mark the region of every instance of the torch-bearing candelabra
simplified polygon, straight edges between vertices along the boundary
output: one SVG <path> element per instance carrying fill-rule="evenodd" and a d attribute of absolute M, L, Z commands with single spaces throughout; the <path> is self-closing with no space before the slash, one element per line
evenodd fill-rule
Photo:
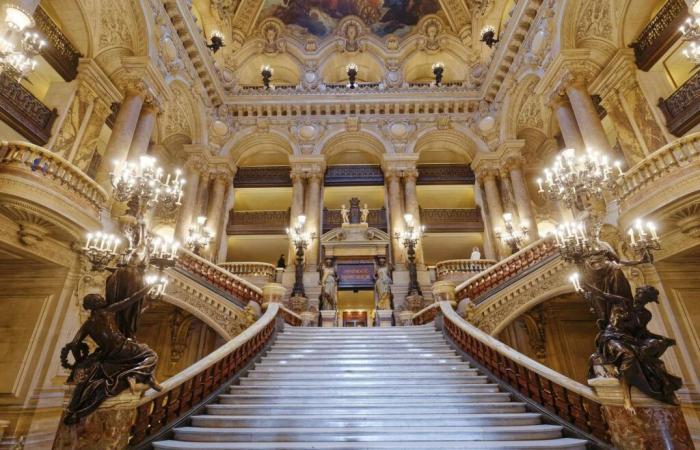
<path fill-rule="evenodd" d="M 425 229 L 425 226 L 417 227 L 415 226 L 413 215 L 408 213 L 404 215 L 405 229 L 401 232 L 395 232 L 394 236 L 407 249 L 407 253 L 409 280 L 408 295 L 423 295 L 417 279 L 416 254 L 416 247 Z"/>
<path fill-rule="evenodd" d="M 349 79 L 348 87 L 353 90 L 356 86 L 356 78 L 358 74 L 358 67 L 355 63 L 351 63 L 346 66 L 346 72 L 348 76 L 348 81 Z"/>
<path fill-rule="evenodd" d="M 504 225 L 504 229 L 497 228 L 495 231 L 496 235 L 505 245 L 509 246 L 513 253 L 519 251 L 520 246 L 525 239 L 527 239 L 528 233 L 528 224 L 522 221 L 517 227 L 513 222 L 512 214 L 508 213 L 503 214 Z"/>
<path fill-rule="evenodd" d="M 196 255 L 200 255 L 201 250 L 208 246 L 214 237 L 214 233 L 205 227 L 207 219 L 205 216 L 198 216 L 194 225 L 190 227 L 188 236 L 186 240 L 187 245 Z"/>
<path fill-rule="evenodd" d="M 309 232 L 305 229 L 306 217 L 303 215 L 299 215 L 293 227 L 286 230 L 288 235 L 296 250 L 295 273 L 295 281 L 292 293 L 292 296 L 305 296 L 305 292 L 303 282 L 304 260 L 304 253 L 309 244 L 316 236 L 314 232 Z"/>

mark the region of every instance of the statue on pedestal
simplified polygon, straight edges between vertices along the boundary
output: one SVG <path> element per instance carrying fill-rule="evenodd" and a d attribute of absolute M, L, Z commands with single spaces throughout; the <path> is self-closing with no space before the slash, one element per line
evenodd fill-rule
<path fill-rule="evenodd" d="M 338 279 L 336 270 L 333 264 L 333 260 L 330 258 L 326 258 L 324 264 L 322 271 L 321 282 L 322 289 L 321 292 L 321 310 L 335 310 L 337 302 L 337 285 Z"/>
<path fill-rule="evenodd" d="M 350 223 L 349 214 L 349 212 L 345 205 L 346 204 L 342 204 L 340 213 L 341 213 L 342 222 L 343 224 L 347 224 Z"/>
<path fill-rule="evenodd" d="M 64 368 L 72 370 L 67 382 L 77 383 L 63 420 L 66 425 L 74 424 L 97 409 L 107 398 L 116 396 L 129 387 L 133 392 L 138 384 L 145 384 L 156 390 L 161 390 L 154 376 L 158 359 L 157 355 L 148 345 L 140 343 L 126 336 L 121 330 L 118 319 L 121 312 L 141 302 L 152 287 L 145 287 L 129 297 L 109 305 L 104 297 L 98 294 L 89 294 L 84 297 L 83 306 L 91 314 L 72 340 L 61 351 L 61 363 Z M 89 337 L 96 343 L 97 349 L 90 354 L 88 344 L 82 341 Z M 71 352 L 76 362 L 71 365 L 68 361 L 68 356 Z"/>
<path fill-rule="evenodd" d="M 393 309 L 392 304 L 393 297 L 392 295 L 391 288 L 392 280 L 390 274 L 390 270 L 385 257 L 378 257 L 378 266 L 375 273 L 375 307 L 379 310 L 389 310 Z"/>
<path fill-rule="evenodd" d="M 366 224 L 368 223 L 368 219 L 369 213 L 368 205 L 365 203 L 361 211 L 361 222 L 362 224 Z"/>

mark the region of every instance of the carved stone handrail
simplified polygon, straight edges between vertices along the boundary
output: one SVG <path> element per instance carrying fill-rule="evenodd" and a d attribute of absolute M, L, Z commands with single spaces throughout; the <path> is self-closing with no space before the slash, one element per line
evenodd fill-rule
<path fill-rule="evenodd" d="M 640 70 L 647 71 L 653 67 L 659 60 L 673 45 L 681 35 L 679 28 L 683 23 L 687 17 L 688 9 L 685 0 L 668 0 L 655 16 L 641 32 L 637 38 L 631 45 L 634 49 L 637 65 Z"/>
<path fill-rule="evenodd" d="M 157 433 L 166 426 L 187 415 L 213 393 L 228 384 L 229 380 L 254 360 L 272 341 L 275 335 L 276 319 L 281 310 L 279 304 L 271 303 L 264 314 L 249 328 L 208 355 L 176 375 L 164 381 L 160 392 L 149 389 L 139 401 L 136 408 L 136 415 L 129 442 L 129 446 L 135 446 Z"/>
<path fill-rule="evenodd" d="M 186 271 L 190 274 L 195 276 L 198 281 L 209 284 L 216 289 L 220 290 L 246 303 L 252 301 L 262 305 L 262 290 L 258 287 L 240 277 L 185 249 L 180 249 L 178 255 L 176 267 Z"/>
<path fill-rule="evenodd" d="M 58 189 L 69 193 L 71 198 L 77 199 L 80 207 L 87 207 L 99 215 L 100 210 L 108 204 L 108 196 L 104 189 L 77 167 L 57 154 L 36 145 L 25 142 L 14 142 L 0 141 L 0 173 L 13 173 L 24 177 L 29 176 L 38 178 L 42 184 L 48 180 Z"/>
<path fill-rule="evenodd" d="M 495 264 L 496 264 L 496 260 L 482 259 L 477 260 L 467 259 L 455 259 L 438 262 L 435 267 L 436 267 L 437 280 L 439 281 L 451 278 L 454 274 L 461 275 L 475 274 L 483 272 Z"/>
<path fill-rule="evenodd" d="M 492 266 L 481 273 L 467 280 L 456 288 L 456 297 L 458 301 L 468 298 L 477 305 L 484 300 L 486 296 L 496 289 L 502 287 L 534 266 L 544 263 L 559 255 L 554 240 L 550 238 L 544 238 L 529 245 L 518 252 Z"/>
<path fill-rule="evenodd" d="M 263 279 L 270 282 L 274 282 L 276 278 L 277 268 L 273 265 L 268 263 L 254 262 L 226 262 L 218 265 L 223 269 L 238 276 L 245 277 L 254 277 Z"/>
<path fill-rule="evenodd" d="M 660 99 L 659 106 L 665 116 L 667 127 L 672 134 L 679 137 L 686 133 L 700 123 L 700 71 L 698 71 L 671 95 L 665 99 Z"/>
<path fill-rule="evenodd" d="M 50 109 L 21 84 L 15 80 L 4 74 L 0 74 L 0 119 L 7 123 L 15 130 L 31 142 L 38 145 L 44 145 L 49 141 L 52 126 L 58 114 L 56 109 Z"/>
<path fill-rule="evenodd" d="M 649 188 L 657 188 L 661 179 L 666 179 L 670 181 L 672 176 L 677 182 L 676 173 L 680 170 L 700 161 L 700 133 L 693 134 L 683 137 L 659 149 L 631 168 L 624 174 L 621 180 L 620 199 L 621 206 L 633 196 Z"/>
<path fill-rule="evenodd" d="M 606 443 L 610 442 L 607 422 L 604 415 L 600 399 L 593 390 L 527 357 L 487 334 L 460 318 L 448 302 L 440 302 L 440 308 L 444 321 L 443 329 L 446 336 L 465 353 L 503 382 L 583 432 L 591 435 Z"/>

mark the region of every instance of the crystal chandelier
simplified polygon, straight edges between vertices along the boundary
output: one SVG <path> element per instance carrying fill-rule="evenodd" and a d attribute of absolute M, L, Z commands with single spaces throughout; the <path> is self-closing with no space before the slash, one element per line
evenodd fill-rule
<path fill-rule="evenodd" d="M 9 4 L 4 6 L 4 20 L 0 25 L 0 73 L 19 80 L 25 77 L 36 68 L 37 62 L 35 58 L 47 43 L 35 32 L 29 28 L 34 25 L 34 21 L 30 14 L 18 6 Z"/>
<path fill-rule="evenodd" d="M 207 246 L 211 242 L 214 237 L 214 233 L 205 227 L 207 219 L 205 216 L 198 216 L 195 224 L 190 227 L 188 236 L 186 240 L 187 247 L 188 245 L 196 255 L 199 255 L 201 250 Z"/>
<path fill-rule="evenodd" d="M 91 265 L 93 271 L 98 271 L 102 270 L 113 261 L 117 254 L 117 249 L 120 244 L 120 240 L 115 235 L 107 233 L 98 232 L 96 233 L 88 233 L 83 252 Z"/>
<path fill-rule="evenodd" d="M 581 199 L 588 199 L 595 196 L 602 196 L 605 191 L 616 189 L 617 185 L 613 176 L 613 170 L 610 165 L 608 157 L 588 149 L 583 156 L 577 157 L 574 149 L 565 149 L 555 160 L 555 164 L 550 168 L 544 170 L 545 179 L 537 179 L 539 193 L 550 200 L 560 201 L 570 208 L 581 207 Z M 616 161 L 613 165 L 617 168 L 618 175 L 622 174 L 620 161 Z"/>
<path fill-rule="evenodd" d="M 156 166 L 156 159 L 150 156 L 142 156 L 138 163 L 117 164 L 115 170 L 112 174 L 112 184 L 114 188 L 114 195 L 117 201 L 126 202 L 137 200 L 143 209 L 155 208 L 164 213 L 173 212 L 180 204 L 185 181 L 181 176 L 181 170 L 176 170 L 174 179 L 169 173 L 164 179 L 163 169 Z"/>
<path fill-rule="evenodd" d="M 559 250 L 562 257 L 567 261 L 572 261 L 579 262 L 592 254 L 595 250 L 586 228 L 582 222 L 567 222 L 559 225 L 555 230 L 554 234 L 556 245 Z"/>
<path fill-rule="evenodd" d="M 513 253 L 518 251 L 522 242 L 528 237 L 528 232 L 527 223 L 521 222 L 519 226 L 514 225 L 512 214 L 508 213 L 503 214 L 504 225 L 504 229 L 496 228 L 495 231 L 496 235 L 505 245 L 509 246 Z"/>
<path fill-rule="evenodd" d="M 700 64 L 700 2 L 696 2 L 691 11 L 691 16 L 687 18 L 686 22 L 680 27 L 683 41 L 688 42 L 688 47 L 683 50 L 683 55 L 689 60 L 696 65 Z"/>

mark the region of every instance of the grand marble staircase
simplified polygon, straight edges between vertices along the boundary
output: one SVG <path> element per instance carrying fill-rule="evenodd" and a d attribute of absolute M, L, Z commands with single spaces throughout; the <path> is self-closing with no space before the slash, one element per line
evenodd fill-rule
<path fill-rule="evenodd" d="M 432 326 L 353 329 L 345 328 L 288 328 L 278 336 L 273 346 L 254 368 L 215 403 L 208 405 L 204 414 L 193 416 L 190 425 L 175 429 L 173 439 L 154 443 L 156 449 L 513 449 L 586 449 L 585 441 L 562 437 L 561 427 L 542 423 L 540 415 L 527 412 L 524 404 L 516 402 L 458 356 Z"/>

